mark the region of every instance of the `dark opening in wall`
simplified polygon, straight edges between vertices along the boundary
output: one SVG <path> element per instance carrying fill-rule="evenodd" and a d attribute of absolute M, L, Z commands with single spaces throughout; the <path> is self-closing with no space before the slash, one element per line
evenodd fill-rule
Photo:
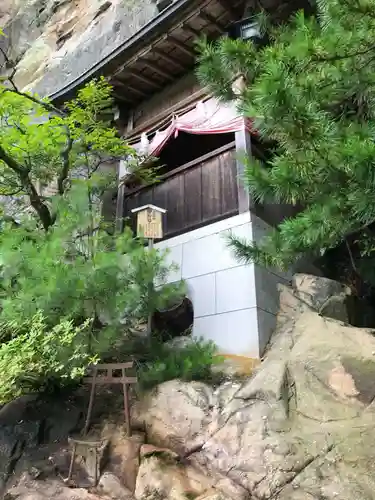
<path fill-rule="evenodd" d="M 224 134 L 197 135 L 180 132 L 176 138 L 171 138 L 160 154 L 158 163 L 161 167 L 159 174 L 162 175 L 203 156 L 212 151 L 214 151 L 223 146 L 234 141 L 234 133 Z"/>

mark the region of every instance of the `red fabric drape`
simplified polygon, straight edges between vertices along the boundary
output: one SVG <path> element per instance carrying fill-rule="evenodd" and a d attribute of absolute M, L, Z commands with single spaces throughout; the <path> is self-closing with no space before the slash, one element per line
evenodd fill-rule
<path fill-rule="evenodd" d="M 214 98 L 211 98 L 204 102 L 199 102 L 194 109 L 180 116 L 174 116 L 170 124 L 166 129 L 157 131 L 150 141 L 146 133 L 142 134 L 141 140 L 133 146 L 139 153 L 154 156 L 158 156 L 171 137 L 177 137 L 179 132 L 204 135 L 209 134 L 233 133 L 244 129 L 245 128 L 250 132 L 254 132 L 252 121 L 239 115 L 234 103 L 223 103 Z"/>

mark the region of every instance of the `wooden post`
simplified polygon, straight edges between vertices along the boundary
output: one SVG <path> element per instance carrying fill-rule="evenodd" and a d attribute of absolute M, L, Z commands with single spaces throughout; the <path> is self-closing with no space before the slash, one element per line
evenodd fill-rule
<path fill-rule="evenodd" d="M 243 213 L 249 211 L 253 206 L 252 199 L 251 201 L 249 192 L 244 183 L 244 173 L 245 167 L 243 161 L 241 160 L 241 156 L 246 155 L 251 156 L 251 137 L 249 133 L 244 126 L 243 130 L 236 132 L 235 135 L 236 152 L 239 157 L 236 161 L 237 165 L 237 181 L 238 199 L 239 213 Z"/>
<path fill-rule="evenodd" d="M 96 383 L 97 374 L 97 370 L 98 369 L 94 368 L 94 371 L 90 395 L 88 410 L 84 427 L 83 434 L 85 437 L 88 431 L 91 419 L 92 412 L 95 395 Z"/>
<path fill-rule="evenodd" d="M 118 192 L 116 210 L 116 222 L 115 229 L 117 233 L 122 233 L 124 229 L 124 215 L 125 193 L 125 186 L 121 183 L 118 188 Z"/>
<path fill-rule="evenodd" d="M 68 482 L 71 480 L 74 466 L 75 458 L 76 458 L 77 444 L 78 443 L 74 442 L 73 445 L 71 458 L 69 467 L 68 476 L 66 480 Z"/>
<path fill-rule="evenodd" d="M 150 302 L 149 304 L 149 310 L 147 328 L 147 333 L 149 337 L 151 336 L 152 332 L 152 320 L 153 316 L 152 312 L 150 308 Z M 149 284 L 148 298 L 149 296 L 149 303 L 153 293 L 154 285 L 151 281 Z M 154 246 L 154 239 L 150 238 L 148 240 L 148 248 L 151 252 Z"/>
<path fill-rule="evenodd" d="M 123 384 L 123 388 L 124 408 L 124 412 L 125 420 L 126 424 L 127 434 L 130 438 L 131 434 L 131 420 L 129 404 L 129 392 L 127 383 L 125 381 L 126 377 L 125 373 L 125 369 L 123 367 L 122 372 L 122 376 L 124 381 Z"/>
<path fill-rule="evenodd" d="M 150 252 L 153 248 L 155 239 L 161 239 L 163 236 L 163 231 L 162 216 L 166 213 L 165 209 L 150 204 L 134 209 L 131 211 L 137 215 L 137 236 L 145 238 L 148 240 L 148 248 Z M 149 337 L 152 332 L 152 312 L 150 306 L 150 302 L 154 289 L 154 283 L 150 282 L 148 285 L 148 297 L 149 301 L 148 305 L 149 307 L 147 331 Z"/>
<path fill-rule="evenodd" d="M 125 187 L 122 182 L 118 187 L 118 193 L 116 209 L 116 221 L 115 228 L 117 233 L 122 233 L 124 229 L 124 215 L 125 191 Z M 126 131 L 124 133 L 127 137 L 134 128 L 134 113 L 132 110 L 129 115 Z M 119 167 L 118 178 L 118 183 L 121 177 L 120 174 L 120 165 Z"/>
<path fill-rule="evenodd" d="M 84 382 L 87 383 L 92 384 L 91 388 L 89 405 L 83 434 L 85 436 L 89 428 L 93 406 L 95 393 L 95 387 L 98 385 L 102 385 L 121 384 L 123 387 L 124 409 L 124 414 L 127 431 L 129 436 L 131 433 L 130 408 L 129 395 L 129 384 L 133 384 L 137 383 L 137 377 L 132 377 L 126 376 L 125 369 L 133 367 L 133 362 L 124 362 L 126 363 L 104 364 L 98 364 L 92 368 L 92 376 L 84 377 Z M 115 372 L 121 371 L 121 376 L 117 376 Z M 104 375 L 100 375 L 99 372 L 104 372 Z"/>

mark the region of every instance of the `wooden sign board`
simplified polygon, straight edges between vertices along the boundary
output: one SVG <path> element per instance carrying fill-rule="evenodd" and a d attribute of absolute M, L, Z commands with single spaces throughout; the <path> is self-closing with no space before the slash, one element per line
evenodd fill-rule
<path fill-rule="evenodd" d="M 137 236 L 142 237 L 148 239 L 161 239 L 163 236 L 162 217 L 166 210 L 160 208 L 152 205 L 146 205 L 131 211 L 136 214 L 137 218 Z"/>

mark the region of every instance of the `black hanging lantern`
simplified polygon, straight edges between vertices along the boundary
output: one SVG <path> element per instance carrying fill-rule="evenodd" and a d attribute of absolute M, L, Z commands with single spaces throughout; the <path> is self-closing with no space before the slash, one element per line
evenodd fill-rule
<path fill-rule="evenodd" d="M 259 23 L 255 17 L 249 17 L 233 23 L 230 26 L 228 34 L 230 38 L 237 39 L 241 39 L 245 41 L 252 41 L 256 43 L 262 42 L 263 38 L 260 29 Z"/>

